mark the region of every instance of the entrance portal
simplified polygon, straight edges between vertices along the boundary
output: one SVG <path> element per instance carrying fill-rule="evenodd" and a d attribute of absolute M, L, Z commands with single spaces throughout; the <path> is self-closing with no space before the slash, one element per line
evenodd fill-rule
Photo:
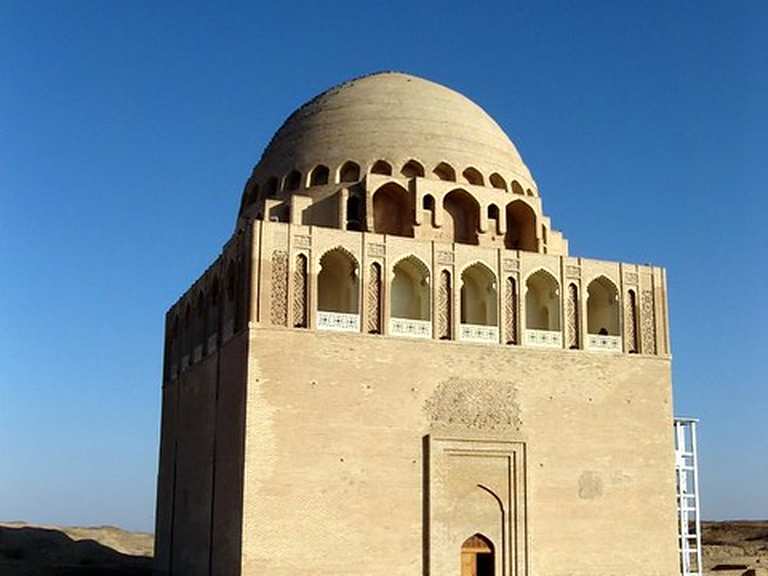
<path fill-rule="evenodd" d="M 495 556 L 493 546 L 490 540 L 479 534 L 475 534 L 463 543 L 461 551 L 461 576 L 495 576 Z"/>

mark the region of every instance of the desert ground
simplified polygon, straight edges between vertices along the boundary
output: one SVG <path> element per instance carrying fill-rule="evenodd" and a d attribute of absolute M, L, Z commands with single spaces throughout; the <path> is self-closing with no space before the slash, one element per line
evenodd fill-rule
<path fill-rule="evenodd" d="M 0 523 L 0 576 L 150 576 L 154 537 L 150 533 L 132 532 L 109 526 L 89 527 L 63 527 L 26 524 L 22 522 Z M 768 522 L 729 521 L 725 522 L 705 522 L 703 526 L 703 554 L 705 573 L 714 576 L 768 576 Z"/>

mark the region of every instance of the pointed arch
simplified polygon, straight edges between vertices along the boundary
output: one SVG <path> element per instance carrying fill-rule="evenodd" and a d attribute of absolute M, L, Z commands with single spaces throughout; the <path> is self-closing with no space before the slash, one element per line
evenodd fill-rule
<path fill-rule="evenodd" d="M 406 178 L 424 177 L 425 173 L 423 165 L 419 162 L 413 159 L 412 159 L 405 163 L 401 170 L 401 175 Z"/>
<path fill-rule="evenodd" d="M 522 200 L 514 200 L 506 205 L 506 222 L 505 247 L 509 249 L 533 252 L 538 252 L 538 243 L 536 235 L 536 214 L 532 207 Z"/>
<path fill-rule="evenodd" d="M 463 576 L 495 576 L 496 568 L 495 548 L 493 542 L 487 537 L 480 533 L 476 533 L 468 538 L 462 543 L 461 550 L 460 573 Z"/>
<path fill-rule="evenodd" d="M 339 246 L 325 252 L 319 260 L 320 268 L 318 275 L 318 310 L 325 312 L 335 312 L 345 314 L 359 314 L 358 296 L 359 276 L 357 259 L 345 248 Z"/>
<path fill-rule="evenodd" d="M 462 175 L 468 184 L 479 186 L 484 186 L 484 178 L 480 171 L 475 168 L 470 166 L 465 169 L 462 173 Z"/>
<path fill-rule="evenodd" d="M 391 317 L 396 318 L 426 321 L 430 320 L 431 303 L 430 298 L 430 274 L 429 269 L 423 261 L 414 255 L 410 255 L 401 259 L 392 268 L 391 295 Z"/>
<path fill-rule="evenodd" d="M 494 188 L 499 189 L 507 191 L 507 183 L 501 175 L 497 173 L 492 173 L 489 179 L 490 184 Z"/>
<path fill-rule="evenodd" d="M 475 262 L 464 269 L 461 274 L 462 285 L 461 290 L 461 323 L 485 326 L 498 326 L 497 301 L 497 286 L 495 273 L 485 264 L 481 262 Z"/>
<path fill-rule="evenodd" d="M 450 165 L 445 162 L 442 162 L 437 165 L 433 171 L 433 174 L 438 177 L 439 180 L 456 182 L 456 172 L 454 168 Z"/>
<path fill-rule="evenodd" d="M 587 330 L 590 335 L 619 336 L 620 332 L 620 324 L 618 290 L 615 284 L 603 274 L 591 280 L 587 287 Z"/>
<path fill-rule="evenodd" d="M 518 181 L 514 180 L 513 180 L 511 184 L 511 189 L 513 193 L 520 195 L 525 195 L 525 193 L 523 188 Z"/>
<path fill-rule="evenodd" d="M 444 228 L 449 239 L 459 243 L 470 244 L 478 244 L 478 237 L 480 206 L 476 199 L 465 190 L 458 188 L 448 193 L 443 200 L 443 207 L 446 213 Z"/>
<path fill-rule="evenodd" d="M 328 167 L 321 164 L 316 166 L 311 170 L 309 181 L 309 187 L 313 186 L 328 185 L 330 172 Z"/>
<path fill-rule="evenodd" d="M 392 167 L 390 163 L 384 160 L 377 160 L 372 166 L 370 171 L 372 175 L 373 174 L 385 175 L 392 176 Z"/>
<path fill-rule="evenodd" d="M 413 237 L 413 217 L 412 194 L 400 185 L 394 182 L 388 182 L 379 188 L 373 193 L 374 233 Z"/>
<path fill-rule="evenodd" d="M 338 182 L 343 183 L 352 183 L 360 180 L 360 165 L 353 161 L 347 161 L 339 168 L 338 178 Z"/>
<path fill-rule="evenodd" d="M 545 269 L 541 268 L 528 276 L 526 280 L 526 329 L 560 331 L 560 306 L 559 283 L 555 276 Z"/>
<path fill-rule="evenodd" d="M 294 191 L 298 190 L 301 186 L 302 174 L 297 170 L 291 170 L 285 178 L 283 188 L 286 191 Z"/>

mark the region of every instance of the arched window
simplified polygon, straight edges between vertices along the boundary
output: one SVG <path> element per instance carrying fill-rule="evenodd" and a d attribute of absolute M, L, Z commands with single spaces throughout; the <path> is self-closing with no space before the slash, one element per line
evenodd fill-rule
<path fill-rule="evenodd" d="M 478 234 L 480 207 L 476 200 L 464 190 L 456 189 L 445 196 L 443 206 L 446 213 L 446 218 L 444 229 L 449 238 L 455 242 L 467 244 L 478 244 Z"/>
<path fill-rule="evenodd" d="M 489 221 L 489 225 L 491 230 L 495 233 L 498 231 L 499 225 L 499 210 L 498 206 L 492 204 L 487 207 L 487 217 Z"/>
<path fill-rule="evenodd" d="M 528 277 L 526 284 L 526 328 L 530 330 L 560 331 L 560 308 L 559 283 L 551 274 L 543 270 L 540 270 Z"/>
<path fill-rule="evenodd" d="M 462 281 L 461 292 L 461 323 L 481 326 L 497 326 L 497 293 L 496 278 L 493 272 L 483 264 L 477 263 L 465 269 L 461 276 Z"/>
<path fill-rule="evenodd" d="M 470 184 L 480 186 L 484 186 L 484 179 L 482 175 L 475 167 L 469 167 L 464 170 L 462 174 L 465 180 Z"/>
<path fill-rule="evenodd" d="M 439 163 L 432 172 L 437 176 L 439 180 L 456 182 L 456 173 L 453 167 L 448 164 L 444 162 Z"/>
<path fill-rule="evenodd" d="M 391 176 L 392 174 L 392 166 L 387 162 L 383 160 L 377 160 L 373 165 L 371 169 L 371 173 L 374 174 L 386 175 Z"/>
<path fill-rule="evenodd" d="M 498 189 L 507 190 L 507 185 L 504 179 L 498 173 L 494 173 L 490 176 L 489 180 L 492 187 Z"/>
<path fill-rule="evenodd" d="M 357 261 L 349 252 L 341 248 L 335 248 L 325 253 L 320 260 L 320 270 L 318 276 L 318 327 L 342 330 L 359 330 L 359 317 L 358 296 L 359 278 Z M 353 319 L 343 316 L 356 315 Z"/>
<path fill-rule="evenodd" d="M 461 576 L 495 576 L 495 553 L 493 544 L 489 539 L 480 534 L 475 534 L 469 538 L 462 544 L 461 551 L 461 565 L 460 572 Z"/>
<path fill-rule="evenodd" d="M 534 252 L 538 251 L 538 244 L 536 236 L 536 215 L 532 208 L 523 201 L 514 201 L 507 204 L 506 211 L 506 225 L 507 229 L 505 237 L 505 248 Z"/>
<path fill-rule="evenodd" d="M 406 178 L 424 177 L 424 167 L 420 163 L 415 160 L 409 160 L 403 167 L 400 174 Z"/>
<path fill-rule="evenodd" d="M 277 195 L 278 189 L 278 180 L 276 177 L 272 177 L 267 181 L 266 188 L 266 193 L 268 197 L 273 198 Z"/>
<path fill-rule="evenodd" d="M 296 170 L 292 170 L 286 177 L 284 183 L 284 190 L 289 191 L 294 191 L 299 189 L 301 185 L 301 173 Z"/>
<path fill-rule="evenodd" d="M 395 183 L 391 182 L 384 185 L 373 193 L 374 227 L 374 233 L 413 237 L 413 208 L 411 202 L 411 195 L 405 188 Z"/>
<path fill-rule="evenodd" d="M 391 316 L 395 318 L 428 321 L 430 317 L 430 299 L 429 270 L 423 262 L 415 257 L 411 256 L 401 260 L 394 266 L 393 271 L 394 275 L 391 286 Z"/>
<path fill-rule="evenodd" d="M 356 163 L 352 161 L 346 161 L 341 167 L 339 171 L 339 182 L 346 183 L 356 182 L 360 180 L 360 166 Z"/>
<path fill-rule="evenodd" d="M 353 231 L 362 231 L 362 202 L 360 197 L 356 194 L 350 193 L 347 199 L 347 216 L 346 229 Z"/>
<path fill-rule="evenodd" d="M 324 185 L 328 184 L 329 178 L 329 168 L 324 165 L 317 165 L 312 171 L 310 177 L 310 186 L 317 186 Z"/>
<path fill-rule="evenodd" d="M 587 289 L 587 330 L 590 335 L 609 336 L 619 336 L 619 312 L 618 291 L 615 285 L 603 275 L 590 282 Z"/>
<path fill-rule="evenodd" d="M 433 196 L 429 194 L 425 194 L 422 199 L 422 206 L 423 210 L 428 211 L 429 215 L 429 221 L 430 225 L 434 225 L 435 205 L 435 201 Z"/>
<path fill-rule="evenodd" d="M 527 189 L 527 195 L 531 197 L 535 197 L 535 193 L 530 189 Z"/>
<path fill-rule="evenodd" d="M 521 185 L 516 181 L 512 181 L 511 188 L 513 193 L 521 195 L 524 195 L 525 193 Z"/>

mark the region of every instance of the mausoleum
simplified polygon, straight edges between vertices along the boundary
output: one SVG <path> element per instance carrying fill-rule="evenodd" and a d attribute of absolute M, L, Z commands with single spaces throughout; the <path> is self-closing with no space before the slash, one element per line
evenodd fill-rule
<path fill-rule="evenodd" d="M 213 263 L 167 312 L 156 536 L 156 569 L 165 575 L 376 576 L 670 576 L 678 572 L 672 399 L 665 271 L 654 266 L 589 259 L 569 254 L 568 241 L 545 214 L 541 192 L 512 141 L 485 111 L 460 93 L 406 73 L 380 73 L 346 82 L 315 97 L 290 115 L 268 144 L 245 185 L 232 236 Z"/>

